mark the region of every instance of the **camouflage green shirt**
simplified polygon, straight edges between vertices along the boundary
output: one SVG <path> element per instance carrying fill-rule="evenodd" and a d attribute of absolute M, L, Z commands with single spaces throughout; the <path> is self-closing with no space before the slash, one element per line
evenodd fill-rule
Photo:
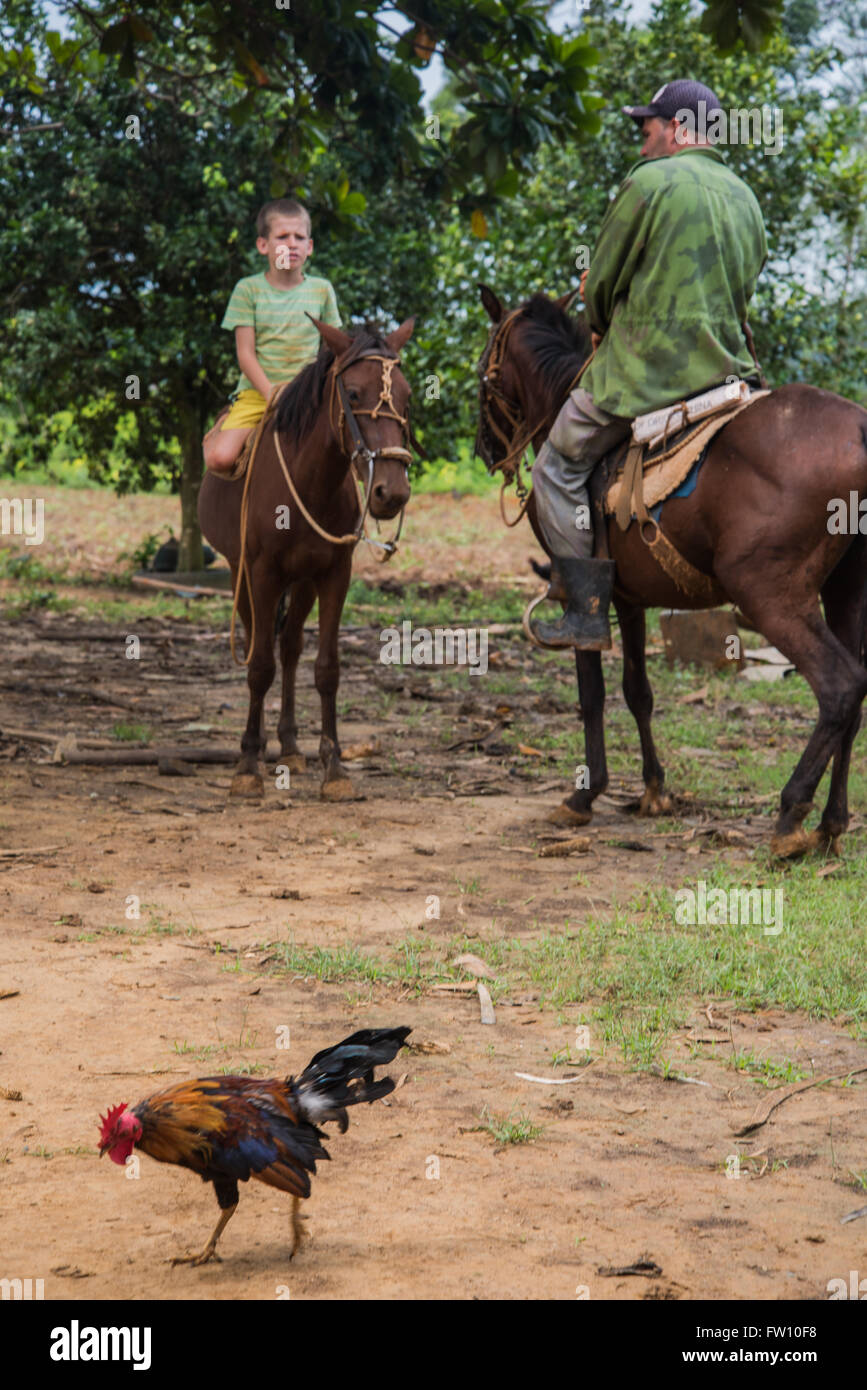
<path fill-rule="evenodd" d="M 591 328 L 604 336 L 580 383 L 600 408 L 629 419 L 724 382 L 728 375 L 749 376 L 755 369 L 741 326 L 768 250 L 758 201 L 745 183 L 728 168 L 721 153 L 710 146 L 634 164 L 605 215 L 585 285 L 584 298 Z"/>

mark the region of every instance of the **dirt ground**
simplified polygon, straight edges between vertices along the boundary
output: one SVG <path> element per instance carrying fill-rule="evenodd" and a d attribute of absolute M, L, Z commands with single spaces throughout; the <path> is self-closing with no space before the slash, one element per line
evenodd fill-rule
<path fill-rule="evenodd" d="M 118 719 L 146 723 L 153 743 L 235 746 L 247 708 L 243 677 L 231 669 L 226 635 L 205 623 L 141 622 L 142 661 L 130 663 L 99 621 L 47 613 L 0 626 L 6 683 L 0 694 L 0 1237 L 5 1277 L 44 1278 L 46 1298 L 151 1299 L 367 1298 L 825 1299 L 827 1281 L 864 1266 L 867 1221 L 840 1222 L 860 1201 L 837 1174 L 865 1166 L 867 1127 L 862 1086 L 821 1086 L 792 1097 L 745 1142 L 732 1135 L 772 1093 L 725 1063 L 731 1048 L 796 1058 L 820 1075 L 867 1066 L 867 1052 L 840 1023 L 702 999 L 672 1045 L 675 1078 L 626 1068 L 614 1051 L 594 1048 L 590 1066 L 552 1066 L 552 1054 L 574 1045 L 581 1007 L 541 1008 L 535 987 L 495 1000 L 495 1025 L 482 1025 L 477 995 L 408 979 L 333 979 L 277 969 L 277 946 L 349 948 L 386 960 L 412 935 L 434 952 L 465 936 L 478 957 L 503 933 L 528 941 L 547 931 L 584 931 L 592 914 L 695 861 L 683 836 L 623 814 L 638 784 L 615 779 L 588 831 L 592 851 L 579 859 L 538 857 L 537 845 L 556 832 L 543 819 L 567 791 L 559 774 L 540 778 L 536 759 L 508 754 L 482 732 L 497 721 L 497 697 L 456 686 L 432 702 L 421 693 L 426 674 L 377 665 L 374 632 L 345 635 L 340 706 L 343 745 L 380 745 L 350 765 L 359 800 L 334 806 L 318 799 L 318 708 L 309 653 L 301 665 L 302 742 L 309 770 L 256 806 L 227 801 L 230 766 L 198 766 L 194 776 L 160 776 L 156 767 L 68 766 L 51 762 L 52 740 L 65 734 L 108 744 Z M 211 1190 L 191 1174 L 142 1158 L 139 1179 L 96 1159 L 97 1115 L 184 1077 L 253 1068 L 272 1075 L 300 1070 L 313 1053 L 361 1026 L 412 1026 L 411 1045 L 388 1070 L 403 1082 L 388 1101 L 353 1110 L 347 1135 L 333 1134 L 307 1206 L 309 1240 L 289 1264 L 290 1199 L 252 1181 L 221 1243 L 222 1264 L 170 1267 L 167 1256 L 202 1246 L 218 1215 Z M 497 1142 L 483 1116 L 523 1114 L 542 1130 L 531 1143 Z M 744 862 L 758 832 L 745 816 L 728 862 Z M 525 660 L 522 638 L 502 636 L 502 663 Z M 716 1042 L 715 1057 L 695 1056 L 695 1041 Z M 725 1176 L 731 1154 L 740 1154 L 740 1180 Z M 518 1071 L 562 1082 L 549 1086 L 517 1077 Z M 440 899 L 439 919 L 426 915 L 433 894 Z M 488 571 L 509 570 L 498 551 Z M 440 725 L 460 730 L 448 745 Z"/>

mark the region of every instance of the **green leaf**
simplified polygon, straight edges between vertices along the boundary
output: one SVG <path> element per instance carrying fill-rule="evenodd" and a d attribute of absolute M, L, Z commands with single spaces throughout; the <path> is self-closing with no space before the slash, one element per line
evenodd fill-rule
<path fill-rule="evenodd" d="M 520 178 L 518 172 L 515 168 L 510 168 L 498 179 L 494 187 L 494 191 L 497 196 L 510 198 L 515 196 L 518 192 L 520 187 Z"/>

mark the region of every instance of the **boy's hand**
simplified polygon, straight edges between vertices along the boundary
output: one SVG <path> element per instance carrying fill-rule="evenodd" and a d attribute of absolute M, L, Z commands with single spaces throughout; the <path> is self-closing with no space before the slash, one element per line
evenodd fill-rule
<path fill-rule="evenodd" d="M 586 279 L 589 272 L 585 269 L 580 276 L 579 285 L 579 293 L 582 300 L 584 299 L 584 288 Z"/>

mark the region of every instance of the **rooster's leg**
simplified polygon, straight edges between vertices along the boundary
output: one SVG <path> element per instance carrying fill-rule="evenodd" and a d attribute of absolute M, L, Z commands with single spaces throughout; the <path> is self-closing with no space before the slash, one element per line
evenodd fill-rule
<path fill-rule="evenodd" d="M 225 1227 L 237 1208 L 237 1201 L 232 1207 L 222 1211 L 216 1227 L 209 1241 L 203 1251 L 196 1255 L 178 1256 L 171 1259 L 171 1265 L 175 1265 L 183 1263 L 189 1263 L 194 1266 L 200 1266 L 213 1259 L 219 1262 L 221 1258 L 216 1253 L 216 1245 Z"/>
<path fill-rule="evenodd" d="M 293 1196 L 292 1226 L 293 1228 L 293 1243 L 289 1258 L 291 1260 L 300 1248 L 302 1241 L 306 1237 L 301 1222 L 307 1218 L 301 1216 L 300 1210 L 301 1199 L 297 1196 Z"/>

